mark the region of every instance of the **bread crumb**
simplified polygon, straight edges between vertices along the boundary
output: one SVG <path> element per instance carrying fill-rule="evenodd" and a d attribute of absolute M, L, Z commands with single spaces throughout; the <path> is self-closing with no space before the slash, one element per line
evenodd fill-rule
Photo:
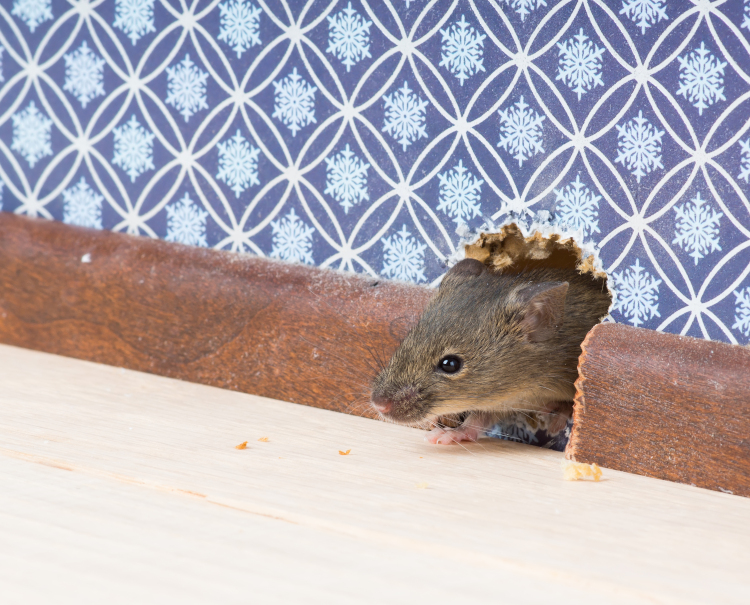
<path fill-rule="evenodd" d="M 427 482 L 423 482 L 421 483 L 417 483 L 416 486 L 417 489 L 423 489 L 427 488 L 429 484 Z"/>
<path fill-rule="evenodd" d="M 262 437 L 257 440 L 260 442 L 269 442 L 269 438 L 267 437 Z"/>
<path fill-rule="evenodd" d="M 349 455 L 351 451 L 351 449 L 347 449 L 349 450 L 343 451 L 339 450 L 339 454 L 342 455 Z"/>
<path fill-rule="evenodd" d="M 602 470 L 596 463 L 588 464 L 575 462 L 567 460 L 563 460 L 562 465 L 565 480 L 572 481 L 590 479 L 597 482 L 601 479 L 602 474 Z"/>
<path fill-rule="evenodd" d="M 240 449 L 240 450 L 248 448 L 247 447 L 247 441 L 245 441 L 240 444 L 235 446 L 236 449 Z"/>

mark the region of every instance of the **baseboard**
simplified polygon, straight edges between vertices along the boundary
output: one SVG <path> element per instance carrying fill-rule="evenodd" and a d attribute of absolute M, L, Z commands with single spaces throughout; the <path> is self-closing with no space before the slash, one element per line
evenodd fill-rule
<path fill-rule="evenodd" d="M 387 359 L 418 316 L 432 292 L 428 288 L 282 262 L 246 255 L 188 246 L 112 232 L 80 228 L 56 222 L 0 213 L 0 342 L 333 410 L 370 414 L 365 404 L 370 380 L 379 364 Z"/>

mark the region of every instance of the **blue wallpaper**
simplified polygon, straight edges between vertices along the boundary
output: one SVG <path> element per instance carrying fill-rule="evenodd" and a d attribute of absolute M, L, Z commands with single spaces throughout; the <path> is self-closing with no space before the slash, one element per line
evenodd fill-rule
<path fill-rule="evenodd" d="M 716 1 L 394 0 L 390 2 L 217 0 L 1 0 L 0 15 L 0 191 L 3 210 L 196 245 L 246 252 L 424 283 L 436 282 L 459 241 L 456 228 L 548 215 L 596 243 L 618 294 L 614 319 L 635 325 L 733 342 L 750 341 L 750 0 Z"/>

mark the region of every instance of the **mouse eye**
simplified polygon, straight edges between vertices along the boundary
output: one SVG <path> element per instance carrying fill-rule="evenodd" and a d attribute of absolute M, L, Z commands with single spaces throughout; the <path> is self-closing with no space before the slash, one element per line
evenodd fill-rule
<path fill-rule="evenodd" d="M 454 355 L 448 355 L 440 360 L 438 364 L 438 369 L 443 372 L 449 374 L 453 374 L 459 371 L 462 366 L 462 362 L 460 358 Z"/>

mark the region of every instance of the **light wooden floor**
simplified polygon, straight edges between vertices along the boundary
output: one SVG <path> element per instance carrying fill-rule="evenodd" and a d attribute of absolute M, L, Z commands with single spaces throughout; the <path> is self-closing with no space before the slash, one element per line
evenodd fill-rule
<path fill-rule="evenodd" d="M 605 470 L 604 482 L 564 482 L 560 465 L 562 454 L 504 442 L 484 442 L 468 448 L 428 446 L 417 430 L 0 345 L 0 601 L 4 603 L 391 603 L 597 603 L 750 603 L 750 499 Z M 247 439 L 246 451 L 233 447 Z"/>

